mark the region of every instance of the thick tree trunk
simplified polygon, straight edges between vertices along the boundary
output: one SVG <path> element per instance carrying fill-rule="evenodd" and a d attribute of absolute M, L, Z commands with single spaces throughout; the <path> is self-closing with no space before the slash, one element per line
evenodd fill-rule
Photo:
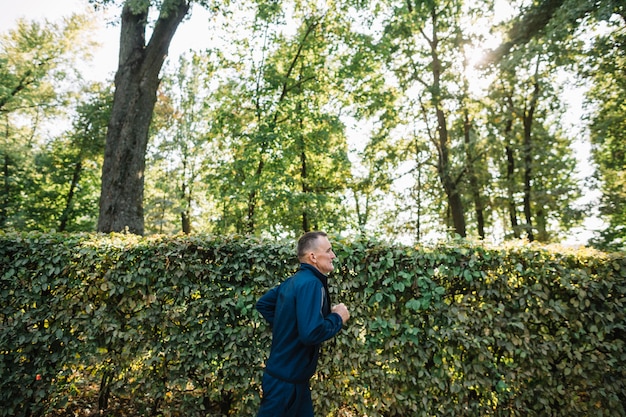
<path fill-rule="evenodd" d="M 466 227 L 462 201 L 460 193 L 456 184 L 451 183 L 451 179 L 447 179 L 444 187 L 447 191 L 448 202 L 453 223 L 455 233 L 462 237 L 466 237 Z"/>
<path fill-rule="evenodd" d="M 159 81 L 159 74 L 167 53 L 172 38 L 178 26 L 189 10 L 189 3 L 185 0 L 167 0 L 162 3 L 160 16 L 156 23 L 149 44 L 145 44 L 145 34 L 148 17 L 148 10 L 135 14 L 127 3 L 122 10 L 119 64 L 115 79 L 115 92 L 111 116 L 108 126 L 102 175 L 102 184 L 98 225 L 98 232 L 115 232 L 126 231 L 140 235 L 144 233 L 143 202 L 145 155 L 148 139 L 148 132 L 152 117 Z"/>

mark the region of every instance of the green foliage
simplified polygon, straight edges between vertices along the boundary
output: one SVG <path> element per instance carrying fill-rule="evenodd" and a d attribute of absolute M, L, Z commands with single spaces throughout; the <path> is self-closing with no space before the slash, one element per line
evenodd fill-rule
<path fill-rule="evenodd" d="M 581 250 L 574 251 L 530 245 L 492 248 L 460 242 L 429 248 L 390 246 L 364 240 L 334 242 L 339 264 L 330 279 L 333 301 L 347 303 L 353 317 L 338 337 L 324 344 L 321 362 L 312 383 L 315 405 L 320 415 L 416 416 L 465 415 L 585 416 L 589 415 L 624 416 L 626 368 L 625 339 L 626 256 Z M 253 415 L 258 405 L 262 365 L 269 350 L 270 332 L 253 306 L 260 295 L 295 271 L 294 244 L 242 237 L 180 236 L 172 238 L 119 235 L 1 234 L 0 239 L 0 416 L 42 415 L 69 406 L 77 391 L 91 385 L 99 388 L 99 408 L 106 408 L 109 398 L 123 398 L 142 415 L 151 412 L 191 415 L 204 411 L 231 415 Z"/>
<path fill-rule="evenodd" d="M 47 22 L 43 24 L 22 19 L 18 20 L 15 28 L 0 36 L 0 112 L 3 116 L 13 113 L 19 113 L 23 116 L 33 116 L 33 110 L 44 109 L 49 113 L 53 113 L 56 106 L 63 104 L 68 97 L 60 87 L 66 82 L 76 82 L 73 66 L 79 60 L 89 54 L 88 49 L 94 45 L 85 34 L 93 27 L 93 21 L 88 16 L 75 14 L 63 21 L 62 25 Z"/>
<path fill-rule="evenodd" d="M 597 163 L 596 177 L 601 181 L 599 187 L 602 191 L 600 210 L 607 220 L 608 226 L 595 241 L 601 248 L 626 249 L 626 139 L 625 135 L 626 123 L 624 116 L 626 105 L 626 85 L 623 74 L 626 70 L 626 56 L 623 45 L 626 40 L 626 31 L 615 21 L 614 30 L 599 39 L 595 45 L 590 58 L 591 64 L 589 75 L 594 84 L 588 95 L 597 109 L 592 113 L 591 134 L 593 160 Z"/>
<path fill-rule="evenodd" d="M 143 146 L 130 153 L 138 156 L 137 174 L 116 182 L 131 190 L 129 179 L 146 178 L 132 193 L 134 203 L 120 203 L 118 214 L 140 206 L 135 217 L 145 234 L 186 232 L 295 235 L 304 229 L 321 228 L 421 242 L 447 234 L 455 224 L 457 233 L 488 239 L 491 230 L 496 239 L 527 238 L 554 242 L 580 223 L 583 212 L 574 205 L 580 191 L 571 149 L 572 137 L 558 121 L 565 119 L 554 76 L 580 57 L 581 45 L 596 36 L 589 27 L 599 19 L 618 26 L 622 5 L 615 1 L 589 2 L 570 0 L 529 6 L 527 19 L 541 15 L 500 61 L 502 73 L 480 72 L 469 64 L 489 38 L 486 27 L 494 21 L 492 1 L 329 2 L 322 10 L 317 2 L 218 2 L 190 1 L 209 10 L 213 48 L 174 63 L 162 76 L 143 170 Z M 3 40 L 0 56 L 0 115 L 8 112 L 5 142 L 0 142 L 0 158 L 5 166 L 0 201 L 0 225 L 4 230 L 83 231 L 94 228 L 101 162 L 95 153 L 81 162 L 83 144 L 73 131 L 60 135 L 37 122 L 56 123 L 57 111 L 72 111 L 64 90 L 90 30 L 85 18 L 74 16 L 61 25 L 20 23 Z M 604 194 L 602 214 L 609 220 L 602 244 L 619 247 L 625 217 L 620 214 L 623 179 L 614 169 L 598 173 Z M 616 99 L 591 126 L 600 162 L 620 151 L 617 145 L 601 150 L 603 141 L 620 144 L 620 99 Z M 136 13 L 152 10 L 137 28 L 137 34 L 155 28 L 157 13 L 186 2 L 135 0 L 91 0 L 96 9 L 113 4 L 126 5 Z M 608 59 L 599 67 L 597 98 L 604 98 L 620 80 L 619 53 L 598 47 L 591 54 Z M 482 83 L 494 75 L 490 102 L 482 100 Z M 134 117 L 125 131 L 129 132 L 149 117 Z M 523 118 L 530 127 L 531 140 L 523 143 Z M 532 106 L 534 80 L 541 84 L 536 106 Z M 124 165 L 104 172 L 105 179 L 124 171 Z M 75 187 L 70 178 L 78 172 L 83 180 Z M 611 45 L 620 46 L 619 36 Z M 119 93 L 132 91 L 120 86 Z M 122 126 L 114 120 L 109 127 Z"/>
<path fill-rule="evenodd" d="M 492 162 L 499 172 L 491 186 L 493 190 L 492 201 L 495 207 L 500 207 L 501 215 L 505 220 L 507 235 L 516 237 L 525 236 L 544 243 L 558 241 L 571 228 L 580 224 L 581 210 L 575 206 L 581 194 L 580 186 L 574 174 L 576 163 L 572 138 L 564 132 L 560 122 L 562 110 L 553 78 L 557 70 L 555 53 L 543 42 L 530 41 L 520 50 L 515 50 L 503 59 L 491 87 L 490 98 L 494 100 L 488 111 L 488 129 L 494 133 L 488 148 Z"/>
<path fill-rule="evenodd" d="M 203 218 L 212 216 L 205 214 L 208 204 L 202 204 L 202 194 L 206 194 L 207 183 L 201 180 L 208 166 L 219 163 L 216 150 L 213 146 L 207 134 L 212 116 L 209 112 L 206 103 L 211 96 L 207 86 L 214 75 L 213 55 L 205 55 L 180 56 L 177 69 L 165 71 L 159 92 L 160 99 L 156 107 L 152 123 L 153 137 L 149 145 L 146 178 L 147 185 L 144 200 L 147 233 L 173 234 L 179 231 L 186 233 L 193 231 L 211 232 Z M 193 217 L 191 213 L 194 206 L 201 207 Z"/>
<path fill-rule="evenodd" d="M 89 33 L 95 20 L 88 15 L 73 15 L 59 24 L 18 21 L 15 28 L 0 36 L 0 117 L 3 126 L 0 143 L 0 159 L 2 163 L 2 188 L 0 192 L 0 227 L 5 230 L 93 230 L 93 213 L 94 194 L 88 174 L 101 171 L 97 163 L 98 150 L 95 130 L 108 120 L 108 112 L 91 109 L 83 102 L 78 104 L 78 116 L 73 130 L 65 136 L 58 131 L 67 121 L 66 116 L 75 108 L 69 104 L 83 85 L 76 69 L 78 62 L 88 56 L 93 45 Z M 96 87 L 89 87 L 90 91 L 83 100 L 90 100 L 89 93 L 95 93 Z M 81 172 L 86 180 L 81 182 L 82 189 L 77 190 Z M 86 121 L 86 115 L 90 112 L 90 119 Z"/>
<path fill-rule="evenodd" d="M 304 12 L 299 10 L 294 25 L 296 33 L 289 37 L 282 35 L 278 16 L 261 11 L 248 40 L 236 43 L 235 53 L 238 59 L 221 61 L 219 65 L 236 75 L 222 84 L 214 97 L 220 102 L 214 113 L 209 136 L 217 149 L 208 177 L 211 184 L 211 198 L 217 201 L 215 230 L 220 233 L 274 234 L 279 233 L 297 234 L 315 228 L 337 229 L 346 217 L 342 199 L 350 169 L 344 125 L 332 104 L 344 97 L 333 85 L 340 70 L 331 58 L 337 41 L 332 16 L 320 16 L 314 11 Z M 261 17 L 272 20 L 261 25 L 258 21 Z"/>

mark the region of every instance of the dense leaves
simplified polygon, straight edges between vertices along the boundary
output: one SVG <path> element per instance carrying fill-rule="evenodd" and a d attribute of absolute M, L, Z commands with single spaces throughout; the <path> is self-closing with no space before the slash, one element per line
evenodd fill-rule
<path fill-rule="evenodd" d="M 72 111 L 70 104 L 82 85 L 77 63 L 86 59 L 94 45 L 89 32 L 94 26 L 93 16 L 83 15 L 73 15 L 58 23 L 46 22 L 42 23 L 18 20 L 14 29 L 0 35 L 0 120 L 2 127 L 0 138 L 0 162 L 2 166 L 0 200 L 0 227 L 4 229 L 27 230 L 47 230 L 59 228 L 60 218 L 66 215 L 66 226 L 70 214 L 67 193 L 77 163 L 83 163 L 85 178 L 89 173 L 88 155 L 93 156 L 93 147 L 87 144 L 88 132 L 84 129 L 60 138 L 53 137 L 60 131 L 60 126 L 67 123 L 66 115 Z M 75 207 L 82 205 L 85 212 L 94 211 L 86 201 L 93 199 L 93 193 L 86 181 L 83 196 L 76 192 Z M 84 106 L 79 112 L 84 121 L 85 111 Z M 90 99 L 83 95 L 85 102 Z"/>
<path fill-rule="evenodd" d="M 610 248 L 625 248 L 626 241 L 626 147 L 624 110 L 626 106 L 626 84 L 623 76 L 626 71 L 626 56 L 624 52 L 624 44 L 626 40 L 626 31 L 623 27 L 599 39 L 590 57 L 591 65 L 589 76 L 595 81 L 595 86 L 589 93 L 589 97 L 595 105 L 596 109 L 593 115 L 591 127 L 591 139 L 594 158 L 597 163 L 596 175 L 602 191 L 600 210 L 606 217 L 609 226 L 599 235 L 596 243 L 601 247 Z M 621 25 L 616 20 L 614 25 Z"/>
<path fill-rule="evenodd" d="M 624 416 L 626 368 L 625 338 L 626 262 L 624 255 L 533 246 L 493 248 L 460 242 L 425 249 L 385 245 L 372 241 L 336 241 L 337 269 L 331 276 L 333 300 L 348 304 L 353 318 L 339 336 L 324 345 L 319 371 L 312 381 L 315 405 L 320 415 L 415 416 L 465 415 L 584 416 L 589 415 Z M 89 408 L 105 410 L 120 402 L 138 414 L 193 415 L 202 411 L 226 415 L 253 415 L 258 405 L 262 365 L 269 349 L 270 333 L 253 306 L 262 293 L 292 273 L 296 267 L 293 243 L 238 237 L 156 237 L 77 235 L 5 234 L 0 236 L 0 397 L 2 416 L 51 414 L 62 408 L 85 414 L 76 408 L 75 398 L 89 387 L 96 390 Z"/>
<path fill-rule="evenodd" d="M 423 243 L 457 233 L 494 242 L 522 238 L 547 243 L 565 239 L 589 217 L 602 216 L 607 228 L 593 243 L 620 250 L 623 240 L 621 135 L 620 46 L 623 42 L 623 7 L 616 2 L 545 1 L 516 12 L 525 17 L 507 22 L 497 12 L 503 2 L 426 1 L 331 2 L 323 7 L 317 2 L 242 2 L 99 0 L 88 3 L 99 6 L 122 5 L 121 61 L 115 83 L 118 97 L 109 97 L 106 113 L 88 103 L 107 87 L 89 86 L 76 103 L 68 103 L 70 63 L 81 57 L 78 39 L 88 39 L 87 19 L 76 15 L 66 20 L 66 26 L 21 22 L 9 33 L 0 50 L 0 114 L 8 113 L 0 149 L 3 182 L 0 191 L 0 225 L 3 230 L 92 231 L 100 218 L 102 231 L 125 230 L 141 234 L 187 232 L 293 236 L 314 228 Z M 210 50 L 197 51 L 158 70 L 181 15 L 192 4 L 206 8 Z M 597 86 L 589 93 L 591 122 L 576 131 L 564 101 L 563 80 L 576 81 L 582 71 L 569 72 L 588 48 L 589 79 Z M 599 213 L 582 209 L 583 182 L 577 172 L 582 154 L 575 155 L 575 146 L 589 142 L 588 131 L 592 137 L 601 200 Z M 480 70 L 475 66 L 487 44 L 495 42 L 499 32 L 512 41 L 494 66 Z M 78 109 L 72 131 L 62 132 L 55 105 L 70 113 Z M 102 135 L 109 135 L 108 157 L 101 147 Z M 85 130 L 84 122 L 98 123 L 98 129 Z"/>

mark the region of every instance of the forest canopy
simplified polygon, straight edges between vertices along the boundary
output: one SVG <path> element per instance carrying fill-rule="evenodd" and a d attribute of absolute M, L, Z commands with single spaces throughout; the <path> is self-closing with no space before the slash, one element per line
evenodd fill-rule
<path fill-rule="evenodd" d="M 2 181 L 0 191 L 0 230 L 77 231 L 127 231 L 140 234 L 208 233 L 292 236 L 314 229 L 422 244 L 453 236 L 497 242 L 514 239 L 561 243 L 586 229 L 590 244 L 606 250 L 626 249 L 625 48 L 625 7 L 618 1 L 547 0 L 536 3 L 524 1 L 349 1 L 320 3 L 311 1 L 195 2 L 180 0 L 153 2 L 91 0 L 84 14 L 70 14 L 57 21 L 20 19 L 0 33 L 0 104 Z M 96 24 L 107 12 L 115 12 L 119 34 L 119 63 L 114 77 L 91 82 L 81 69 L 97 46 L 92 41 Z M 178 27 L 200 15 L 212 34 L 204 49 L 191 49 L 175 57 L 166 54 Z M 590 231 L 590 223 L 603 225 Z"/>

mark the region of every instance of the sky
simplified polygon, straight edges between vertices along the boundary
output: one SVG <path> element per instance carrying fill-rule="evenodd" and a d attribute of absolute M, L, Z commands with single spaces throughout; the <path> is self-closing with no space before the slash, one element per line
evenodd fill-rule
<path fill-rule="evenodd" d="M 87 13 L 93 10 L 87 0 L 0 0 L 0 33 L 4 33 L 15 27 L 16 20 L 20 18 L 31 20 L 58 22 L 74 13 Z M 94 57 L 92 62 L 84 63 L 86 69 L 81 73 L 89 80 L 102 82 L 113 79 L 118 62 L 117 56 L 119 47 L 119 27 L 109 22 L 119 22 L 119 9 L 110 9 L 97 12 L 98 26 L 95 38 L 102 46 L 93 52 Z M 169 57 L 174 60 L 182 54 L 192 50 L 200 51 L 211 46 L 212 26 L 209 21 L 208 12 L 196 5 L 190 13 L 190 18 L 182 22 L 174 36 L 170 46 Z M 582 113 L 582 92 L 571 89 L 569 96 L 563 97 L 570 107 L 569 115 L 573 130 L 579 130 L 579 137 L 585 137 L 584 132 L 580 132 L 580 122 Z M 573 245 L 584 244 L 591 235 L 592 230 L 603 226 L 595 216 L 591 216 L 583 227 L 573 231 L 565 243 Z M 580 177 L 584 178 L 590 175 L 590 168 L 588 162 L 589 146 L 584 139 L 578 143 L 576 155 L 579 160 Z M 596 199 L 597 195 L 587 192 L 581 203 Z"/>

